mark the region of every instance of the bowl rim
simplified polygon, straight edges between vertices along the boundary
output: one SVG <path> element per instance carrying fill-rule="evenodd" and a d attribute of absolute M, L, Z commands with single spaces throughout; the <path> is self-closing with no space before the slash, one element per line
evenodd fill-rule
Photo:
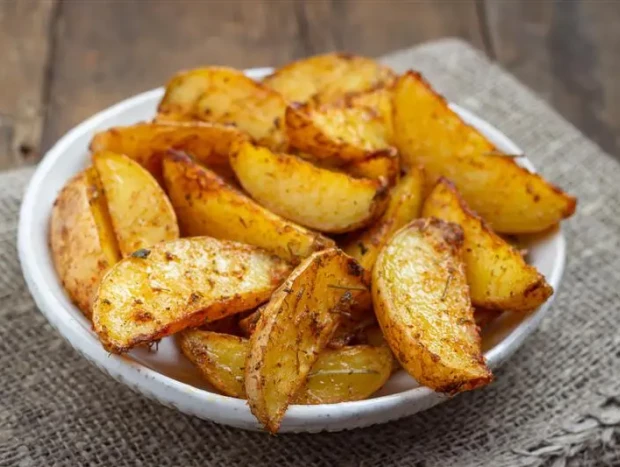
<path fill-rule="evenodd" d="M 160 87 L 127 98 L 95 114 L 75 126 L 56 142 L 41 160 L 28 184 L 19 214 L 18 235 L 18 252 L 24 277 L 38 308 L 58 331 L 75 349 L 117 380 L 165 404 L 174 406 L 185 412 L 204 418 L 205 416 L 192 408 L 191 400 L 181 408 L 176 393 L 182 393 L 199 404 L 215 403 L 223 412 L 228 409 L 237 413 L 238 424 L 225 417 L 211 417 L 212 420 L 237 426 L 245 426 L 248 422 L 246 415 L 252 416 L 246 401 L 200 389 L 166 375 L 124 356 L 110 354 L 100 345 L 93 345 L 94 331 L 86 332 L 83 324 L 74 318 L 66 307 L 49 289 L 41 266 L 32 251 L 31 242 L 35 242 L 34 228 L 36 218 L 44 216 L 48 219 L 50 212 L 39 213 L 35 207 L 40 188 L 56 165 L 76 139 L 99 128 L 101 123 L 128 109 L 160 98 L 165 90 Z M 350 417 L 361 412 L 371 412 L 423 400 L 433 395 L 438 396 L 432 406 L 446 397 L 425 387 L 416 387 L 392 394 L 357 401 L 307 406 L 303 405 L 290 405 L 283 423 L 283 429 L 288 419 L 293 424 L 315 419 L 337 419 L 333 416 L 335 409 Z M 562 232 L 559 228 L 552 238 L 557 242 L 558 253 L 553 265 L 552 273 L 546 278 L 556 292 L 547 302 L 525 319 L 507 336 L 485 354 L 489 366 L 494 369 L 498 367 L 518 349 L 547 313 L 560 285 L 565 263 L 565 240 Z M 493 134 L 493 139 L 502 141 L 503 145 L 512 149 L 515 154 L 522 154 L 520 148 L 494 126 L 460 106 L 450 104 L 451 108 L 473 126 L 484 132 Z M 245 71 L 251 78 L 258 78 L 270 72 L 272 68 L 256 68 Z M 519 159 L 529 170 L 535 170 L 526 158 Z M 169 394 L 165 388 L 171 388 L 175 393 Z M 163 388 L 150 387 L 154 384 Z"/>

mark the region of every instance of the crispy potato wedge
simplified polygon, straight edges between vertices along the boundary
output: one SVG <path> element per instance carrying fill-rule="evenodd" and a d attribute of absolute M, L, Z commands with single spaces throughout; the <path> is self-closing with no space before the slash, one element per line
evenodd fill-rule
<path fill-rule="evenodd" d="M 387 202 L 387 191 L 384 184 L 377 180 L 355 179 L 347 175 L 316 167 L 309 162 L 290 155 L 273 153 L 268 149 L 255 146 L 249 143 L 243 143 L 238 150 L 231 155 L 231 164 L 243 188 L 259 203 L 276 214 L 304 226 L 323 232 L 340 233 L 350 231 L 367 225 L 383 213 Z"/>
<path fill-rule="evenodd" d="M 147 169 L 158 181 L 162 181 L 161 159 L 164 154 L 172 149 L 188 153 L 201 163 L 227 178 L 232 177 L 232 171 L 229 164 L 230 149 L 232 145 L 248 139 L 247 135 L 235 127 L 217 124 L 195 121 L 197 122 L 140 123 L 125 127 L 116 127 L 97 133 L 93 138 L 90 144 L 90 152 L 110 151 L 123 154 L 131 158 Z"/>
<path fill-rule="evenodd" d="M 345 252 L 359 261 L 364 268 L 371 270 L 379 253 L 395 232 L 408 223 L 419 216 L 422 206 L 424 182 L 424 173 L 422 168 L 412 167 L 390 191 L 388 207 L 379 220 L 365 230 L 353 233 L 347 238 L 342 247 Z"/>
<path fill-rule="evenodd" d="M 415 220 L 396 233 L 380 254 L 373 270 L 373 301 L 377 317 L 386 339 L 403 368 L 421 384 L 440 392 L 452 394 L 484 386 L 493 379 L 482 355 L 479 331 L 474 320 L 473 310 L 468 294 L 464 265 L 461 259 L 463 242 L 463 234 L 461 228 L 454 224 L 432 218 Z"/>
<path fill-rule="evenodd" d="M 89 318 L 92 316 L 91 301 L 101 278 L 107 269 L 121 259 L 105 200 L 96 171 L 91 167 L 73 177 L 60 192 L 53 206 L 50 225 L 50 245 L 55 268 L 68 295 L 78 308 Z"/>
<path fill-rule="evenodd" d="M 216 238 L 237 241 L 261 247 L 291 262 L 297 263 L 314 252 L 334 245 L 332 240 L 286 220 L 262 207 L 237 190 L 229 186 L 213 172 L 198 165 L 185 155 L 176 153 L 167 155 L 164 161 L 164 178 L 168 193 L 178 216 L 184 234 L 190 236 L 208 235 Z"/>
<path fill-rule="evenodd" d="M 172 114 L 174 119 L 178 119 L 179 114 L 205 121 L 234 125 L 246 132 L 260 144 L 276 150 L 284 150 L 287 146 L 283 128 L 284 116 L 287 103 L 281 95 L 268 87 L 249 78 L 240 71 L 231 68 L 219 67 L 206 67 L 178 73 L 167 85 L 166 92 L 158 108 L 159 114 Z"/>
<path fill-rule="evenodd" d="M 263 80 L 266 85 L 282 94 L 288 101 L 303 102 L 311 100 L 317 103 L 333 102 L 351 93 L 369 90 L 393 81 L 395 74 L 390 68 L 383 66 L 368 58 L 342 53 L 332 53 L 312 57 L 293 62 L 279 69 Z"/>
<path fill-rule="evenodd" d="M 285 118 L 286 133 L 291 147 L 310 155 L 323 163 L 329 163 L 334 166 L 343 165 L 351 161 L 361 160 L 381 154 L 387 156 L 396 156 L 396 150 L 387 142 L 388 130 L 384 121 L 375 110 L 364 107 L 354 107 L 342 103 L 317 107 L 308 105 L 296 107 L 291 105 L 286 109 Z"/>
<path fill-rule="evenodd" d="M 125 257 L 137 250 L 148 247 L 160 242 L 173 240 L 179 238 L 179 230 L 175 213 L 168 198 L 153 176 L 139 164 L 125 155 L 105 151 L 95 153 L 92 159 L 104 190 L 109 212 L 121 255 Z"/>
<path fill-rule="evenodd" d="M 574 213 L 577 199 L 568 195 L 539 176 L 519 166 L 513 158 L 497 154 L 497 149 L 480 133 L 466 124 L 451 110 L 443 97 L 437 94 L 419 74 L 410 72 L 399 78 L 394 90 L 394 142 L 400 153 L 404 164 L 424 166 L 430 183 L 434 184 L 441 175 L 453 181 L 468 205 L 488 223 L 494 231 L 501 233 L 533 233 L 546 230 Z"/>
<path fill-rule="evenodd" d="M 400 173 L 400 158 L 396 155 L 389 153 L 380 153 L 365 159 L 354 161 L 342 167 L 343 171 L 357 178 L 361 178 L 376 179 L 384 181 L 391 186 L 395 184 L 399 177 Z"/>
<path fill-rule="evenodd" d="M 318 357 L 307 377 L 305 384 L 293 400 L 297 404 L 328 404 L 365 399 L 370 396 L 384 385 L 391 373 L 392 356 L 388 347 L 355 346 L 334 350 L 325 350 Z M 183 352 L 190 361 L 196 365 L 205 379 L 220 392 L 226 395 L 245 399 L 244 375 L 245 365 L 250 348 L 249 340 L 234 336 L 198 330 L 188 330 L 180 335 L 180 344 Z"/>
<path fill-rule="evenodd" d="M 348 96 L 344 99 L 348 106 L 356 108 L 365 108 L 374 111 L 375 119 L 382 122 L 386 141 L 392 144 L 393 138 L 393 107 L 392 103 L 393 93 L 393 84 L 382 86 L 369 91 L 352 94 Z"/>
<path fill-rule="evenodd" d="M 236 313 L 254 308 L 269 298 L 272 292 L 284 279 L 290 270 L 289 266 L 280 259 L 258 248 L 238 243 L 218 240 L 208 237 L 195 237 L 157 244 L 150 249 L 139 250 L 110 269 L 100 283 L 93 306 L 93 320 L 94 328 L 105 348 L 111 352 L 120 353 L 138 345 L 152 342 L 187 328 L 200 325 Z"/>
<path fill-rule="evenodd" d="M 452 183 L 442 177 L 424 202 L 423 217 L 434 217 L 459 224 L 464 231 L 464 258 L 471 299 L 474 306 L 489 309 L 526 312 L 535 309 L 547 300 L 553 293 L 553 289 L 536 269 L 527 263 L 519 252 L 491 230 L 480 217 L 471 211 Z"/>
<path fill-rule="evenodd" d="M 251 411 L 269 431 L 276 432 L 288 406 L 304 383 L 319 354 L 330 340 L 341 320 L 342 314 L 347 313 L 355 302 L 368 296 L 366 274 L 356 261 L 337 249 L 328 249 L 314 254 L 301 263 L 274 294 L 262 312 L 250 341 L 250 351 L 245 368 L 245 387 Z"/>

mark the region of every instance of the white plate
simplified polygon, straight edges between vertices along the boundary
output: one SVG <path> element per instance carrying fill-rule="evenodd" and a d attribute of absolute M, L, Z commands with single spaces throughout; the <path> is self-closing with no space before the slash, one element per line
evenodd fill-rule
<path fill-rule="evenodd" d="M 91 117 L 67 133 L 46 155 L 38 167 L 27 189 L 20 214 L 18 241 L 19 254 L 26 282 L 40 310 L 73 347 L 111 376 L 146 396 L 186 413 L 217 422 L 246 429 L 260 429 L 245 402 L 215 393 L 202 381 L 194 368 L 178 351 L 173 338 L 163 339 L 156 353 L 143 349 L 135 350 L 124 356 L 110 355 L 101 346 L 89 323 L 64 293 L 54 269 L 48 244 L 48 224 L 53 202 L 67 180 L 89 163 L 88 145 L 95 132 L 114 126 L 127 125 L 152 118 L 163 92 L 161 88 L 140 94 L 119 103 Z M 416 413 L 443 401 L 446 397 L 423 387 L 418 387 L 413 379 L 401 371 L 393 376 L 385 387 L 374 397 L 367 400 L 329 405 L 291 406 L 282 423 L 280 432 L 314 432 L 324 430 L 336 431 L 382 423 Z M 497 368 L 522 345 L 524 339 L 534 331 L 551 303 L 547 303 L 522 321 L 500 318 L 485 337 L 486 358 L 492 368 Z M 557 231 L 531 244 L 529 260 L 557 291 L 564 266 L 565 244 L 561 232 Z M 479 129 L 501 150 L 510 154 L 520 154 L 521 150 L 493 126 L 456 105 L 451 106 L 467 122 Z M 247 75 L 259 79 L 271 70 L 264 68 L 248 70 Z M 528 161 L 520 158 L 530 168 Z"/>

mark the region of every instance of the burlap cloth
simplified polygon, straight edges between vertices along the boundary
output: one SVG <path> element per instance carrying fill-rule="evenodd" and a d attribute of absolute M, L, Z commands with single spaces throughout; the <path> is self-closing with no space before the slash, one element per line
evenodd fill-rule
<path fill-rule="evenodd" d="M 420 69 L 447 98 L 488 119 L 520 145 L 544 175 L 579 197 L 578 215 L 564 225 L 569 244 L 567 268 L 559 296 L 542 326 L 497 374 L 496 382 L 486 389 L 462 395 L 434 409 L 400 421 L 350 432 L 274 436 L 228 428 L 178 413 L 142 397 L 98 370 L 66 344 L 35 308 L 22 279 L 15 246 L 16 228 L 21 195 L 32 170 L 26 169 L 0 174 L 0 465 L 52 465 L 366 465 L 467 466 L 490 465 L 620 465 L 620 166 L 514 79 L 463 42 L 442 40 L 388 56 L 384 61 L 399 70 Z"/>

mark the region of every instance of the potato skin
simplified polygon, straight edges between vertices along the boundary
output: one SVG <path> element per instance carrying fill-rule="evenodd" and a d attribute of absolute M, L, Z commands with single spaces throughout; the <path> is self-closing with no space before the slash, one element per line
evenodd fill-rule
<path fill-rule="evenodd" d="M 284 219 L 260 206 L 241 192 L 233 188 L 209 169 L 200 166 L 184 154 L 169 153 L 164 160 L 164 178 L 167 189 L 185 235 L 190 236 L 206 235 L 221 239 L 237 241 L 261 247 L 295 264 L 312 253 L 333 245 L 333 241 Z"/>
<path fill-rule="evenodd" d="M 289 265 L 280 259 L 258 248 L 238 243 L 218 240 L 208 237 L 195 237 L 160 243 L 149 249 L 139 250 L 110 269 L 99 285 L 93 307 L 93 325 L 104 347 L 112 353 L 122 353 L 138 345 L 152 342 L 190 327 L 196 326 L 239 312 L 249 310 L 268 300 L 272 292 L 284 279 L 290 270 Z"/>
<path fill-rule="evenodd" d="M 316 167 L 309 162 L 290 155 L 273 153 L 268 149 L 255 146 L 249 143 L 243 143 L 231 157 L 231 164 L 243 188 L 260 204 L 276 214 L 306 227 L 323 232 L 340 233 L 357 229 L 366 226 L 383 213 L 387 204 L 387 191 L 384 184 L 377 180 L 355 179 L 347 175 Z"/>
<path fill-rule="evenodd" d="M 542 232 L 575 213 L 576 199 L 547 182 L 542 177 L 519 166 L 512 157 L 497 154 L 497 149 L 480 133 L 465 123 L 450 109 L 444 98 L 437 94 L 419 73 L 409 72 L 399 78 L 394 89 L 394 143 L 406 165 L 424 165 L 431 186 L 442 176 L 452 181 L 470 207 L 482 217 L 495 232 L 510 234 Z"/>
<path fill-rule="evenodd" d="M 245 387 L 251 411 L 270 432 L 276 432 L 288 406 L 304 383 L 312 366 L 333 335 L 341 320 L 355 302 L 368 296 L 367 275 L 357 262 L 336 248 L 315 253 L 299 265 L 275 293 L 262 311 L 254 332 L 250 340 L 251 349 L 245 367 Z"/>
<path fill-rule="evenodd" d="M 387 341 L 403 368 L 421 384 L 437 391 L 452 394 L 484 386 L 492 380 L 491 371 L 487 368 L 481 352 L 479 331 L 474 321 L 474 314 L 469 297 L 464 265 L 461 259 L 463 239 L 462 230 L 456 225 L 432 218 L 416 219 L 396 233 L 380 254 L 373 270 L 373 301 L 377 318 Z"/>
<path fill-rule="evenodd" d="M 160 242 L 173 240 L 179 238 L 179 231 L 176 215 L 168 198 L 153 176 L 139 164 L 125 155 L 105 151 L 96 153 L 92 157 L 93 163 L 96 169 L 105 193 L 108 209 L 121 254 L 124 258 L 138 249 L 149 247 Z"/>
<path fill-rule="evenodd" d="M 55 268 L 68 295 L 78 308 L 89 318 L 92 316 L 91 301 L 101 278 L 106 270 L 119 259 L 111 224 L 101 225 L 105 220 L 100 216 L 96 217 L 91 204 L 99 203 L 103 195 L 92 178 L 97 176 L 91 168 L 77 174 L 63 187 L 53 206 L 50 224 L 50 246 Z"/>
<path fill-rule="evenodd" d="M 446 179 L 441 178 L 425 201 L 423 209 L 423 217 L 435 217 L 460 225 L 464 232 L 464 258 L 472 302 L 475 307 L 506 311 L 526 312 L 535 309 L 547 300 L 553 293 L 553 289 L 533 266 L 527 264 L 519 252 L 491 230 L 480 217 L 471 211 L 452 183 Z"/>

